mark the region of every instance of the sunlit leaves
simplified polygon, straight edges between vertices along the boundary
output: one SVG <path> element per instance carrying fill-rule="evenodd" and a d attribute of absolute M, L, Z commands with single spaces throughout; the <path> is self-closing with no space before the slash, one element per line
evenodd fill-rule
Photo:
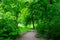
<path fill-rule="evenodd" d="M 0 12 L 0 19 L 2 19 L 4 14 Z"/>
<path fill-rule="evenodd" d="M 20 13 L 17 11 L 21 11 L 18 9 L 20 9 L 20 5 L 18 1 L 19 0 L 2 0 L 0 6 L 0 29 L 1 33 L 0 31 L 0 37 L 2 37 L 0 40 L 3 39 L 4 40 L 16 40 L 14 39 L 15 37 L 16 36 L 20 33 L 18 32 L 19 30 L 18 26 L 17 23 L 18 25 L 17 21 L 18 19 L 16 15 L 18 14 L 16 13 Z M 14 37 L 11 36 L 14 35 Z M 5 38 L 3 37 L 4 35 L 5 37 Z M 16 20 L 16 18 L 17 18 L 17 19 Z M 8 35 L 7 36 L 7 34 L 8 34 Z M 8 37 L 8 36 L 9 36 L 10 37 Z M 11 39 L 11 38 L 12 38 L 13 39 Z M 7 37 L 7 38 L 6 38 L 6 37 Z"/>

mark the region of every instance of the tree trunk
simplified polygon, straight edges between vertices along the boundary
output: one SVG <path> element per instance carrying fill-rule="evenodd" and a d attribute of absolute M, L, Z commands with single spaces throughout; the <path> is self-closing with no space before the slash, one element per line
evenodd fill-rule
<path fill-rule="evenodd" d="M 34 24 L 34 15 L 32 13 L 32 19 L 33 29 L 35 29 Z"/>
<path fill-rule="evenodd" d="M 34 19 L 32 20 L 33 28 L 34 29 L 35 29 L 34 24 Z"/>

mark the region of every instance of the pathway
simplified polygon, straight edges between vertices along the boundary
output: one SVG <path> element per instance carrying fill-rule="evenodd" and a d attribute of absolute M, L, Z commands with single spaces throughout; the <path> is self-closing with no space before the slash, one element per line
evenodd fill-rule
<path fill-rule="evenodd" d="M 36 31 L 32 30 L 33 31 L 30 31 L 24 34 L 19 40 L 45 40 L 43 39 L 36 38 L 36 33 L 37 35 Z"/>

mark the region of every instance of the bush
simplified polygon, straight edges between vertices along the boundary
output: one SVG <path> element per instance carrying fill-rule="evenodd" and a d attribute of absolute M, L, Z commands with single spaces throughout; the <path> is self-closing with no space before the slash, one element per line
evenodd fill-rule
<path fill-rule="evenodd" d="M 51 38 L 55 40 L 58 40 L 56 39 L 60 40 L 59 36 L 60 38 L 60 21 L 59 17 L 56 16 L 56 17 L 49 22 L 48 21 L 44 22 L 45 21 L 38 22 L 40 23 L 36 28 L 37 31 L 40 35 L 41 33 L 43 37 L 44 36 L 47 38 Z"/>
<path fill-rule="evenodd" d="M 16 27 L 16 22 L 12 20 L 8 19 L 6 19 L 2 18 L 1 20 L 0 18 L 0 40 L 6 40 L 4 39 L 8 40 L 12 40 L 16 39 L 16 38 L 19 34 L 19 30 L 17 26 Z"/>

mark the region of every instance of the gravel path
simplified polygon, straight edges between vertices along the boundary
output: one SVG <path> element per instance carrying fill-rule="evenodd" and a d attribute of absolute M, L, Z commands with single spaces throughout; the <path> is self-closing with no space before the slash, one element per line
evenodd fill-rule
<path fill-rule="evenodd" d="M 44 40 L 42 39 L 36 38 L 36 31 L 32 30 L 33 31 L 30 31 L 23 35 L 19 40 Z"/>

